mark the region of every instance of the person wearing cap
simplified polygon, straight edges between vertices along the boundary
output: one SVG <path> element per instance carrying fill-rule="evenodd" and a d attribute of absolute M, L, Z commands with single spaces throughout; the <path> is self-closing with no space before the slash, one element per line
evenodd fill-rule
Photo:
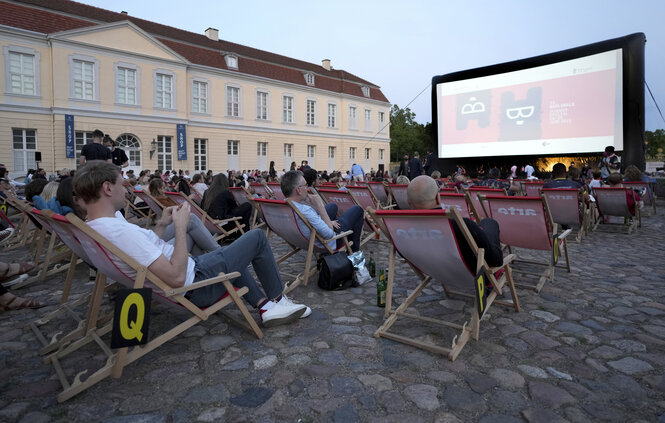
<path fill-rule="evenodd" d="M 79 166 L 83 166 L 87 161 L 96 160 L 104 160 L 111 162 L 112 160 L 111 151 L 102 145 L 102 142 L 104 138 L 104 134 L 101 130 L 97 129 L 93 133 L 93 138 L 92 142 L 85 145 L 82 148 L 79 160 Z"/>

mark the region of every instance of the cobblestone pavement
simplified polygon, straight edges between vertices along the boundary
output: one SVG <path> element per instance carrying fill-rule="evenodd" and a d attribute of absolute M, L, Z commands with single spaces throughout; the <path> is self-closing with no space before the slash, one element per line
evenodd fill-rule
<path fill-rule="evenodd" d="M 294 299 L 311 305 L 313 315 L 290 325 L 267 329 L 260 341 L 222 316 L 214 316 L 127 367 L 120 379 L 107 379 L 60 405 L 55 398 L 61 388 L 54 370 L 38 355 L 39 343 L 27 324 L 57 306 L 64 274 L 15 292 L 51 303 L 48 308 L 0 314 L 0 421 L 41 422 L 57 421 L 152 422 L 210 421 L 307 422 L 329 421 L 408 422 L 444 422 L 473 421 L 512 422 L 665 421 L 665 307 L 663 243 L 665 228 L 662 203 L 658 215 L 644 218 L 642 228 L 632 235 L 595 232 L 578 244 L 569 243 L 572 274 L 558 268 L 555 281 L 536 294 L 533 290 L 518 289 L 522 312 L 493 306 L 481 324 L 480 341 L 470 340 L 456 361 L 412 347 L 372 336 L 382 321 L 382 309 L 377 308 L 375 282 L 345 291 L 323 292 L 313 282 L 292 292 Z M 423 314 L 455 314 L 470 304 L 458 298 L 446 298 L 438 284 L 431 284 L 414 306 Z M 98 349 L 84 348 L 62 364 L 69 377 L 104 358 Z M 417 281 L 406 264 L 397 266 L 395 298 L 398 304 Z M 161 304 L 153 308 L 151 333 L 184 317 Z M 79 297 L 91 290 L 86 265 L 78 266 L 72 297 Z M 388 245 L 371 241 L 364 251 L 374 250 L 379 267 L 387 267 Z M 292 270 L 302 268 L 305 258 L 300 254 L 285 265 Z M 22 259 L 26 252 L 0 253 L 0 259 Z M 420 325 L 400 327 L 406 333 L 424 333 Z M 270 240 L 277 251 L 285 251 L 279 239 Z M 52 333 L 65 327 L 64 322 L 50 329 Z M 533 278 L 516 274 L 516 282 Z"/>

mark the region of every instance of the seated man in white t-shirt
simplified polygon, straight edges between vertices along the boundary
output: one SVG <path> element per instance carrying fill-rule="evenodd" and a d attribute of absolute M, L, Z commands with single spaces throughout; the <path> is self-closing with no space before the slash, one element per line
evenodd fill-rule
<path fill-rule="evenodd" d="M 165 208 L 157 228 L 164 228 L 172 222 L 176 239 L 172 245 L 162 240 L 159 233 L 139 227 L 115 216 L 116 211 L 124 206 L 125 190 L 118 166 L 102 161 L 91 161 L 77 171 L 73 184 L 76 194 L 86 205 L 89 225 L 173 288 L 189 285 L 196 281 L 212 278 L 220 273 L 240 272 L 241 276 L 231 281 L 236 287 L 246 286 L 250 290 L 244 297 L 252 306 L 259 308 L 263 325 L 269 327 L 290 322 L 310 314 L 311 310 L 304 305 L 294 303 L 282 294 L 283 285 L 269 244 L 262 230 L 253 230 L 246 233 L 232 244 L 193 258 L 188 257 L 186 238 L 191 209 L 188 204 Z M 199 307 L 207 307 L 218 301 L 225 293 L 225 287 L 221 283 L 209 285 L 189 292 L 185 296 Z M 261 283 L 262 291 L 247 268 L 251 262 Z M 115 259 L 116 265 L 129 274 L 135 273 L 119 259 Z"/>

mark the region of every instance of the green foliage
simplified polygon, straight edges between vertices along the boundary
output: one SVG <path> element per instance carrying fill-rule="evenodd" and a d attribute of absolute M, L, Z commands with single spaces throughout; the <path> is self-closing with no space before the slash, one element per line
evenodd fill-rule
<path fill-rule="evenodd" d="M 432 124 L 423 125 L 415 121 L 415 114 L 408 108 L 402 109 L 397 105 L 393 105 L 390 115 L 391 156 L 391 162 L 399 162 L 405 153 L 410 155 L 415 151 L 419 151 L 423 159 L 427 150 L 433 146 Z"/>
<path fill-rule="evenodd" d="M 647 158 L 657 159 L 661 157 L 665 156 L 665 129 L 658 129 L 654 131 L 645 131 L 646 154 Z M 657 152 L 660 147 L 661 151 Z"/>

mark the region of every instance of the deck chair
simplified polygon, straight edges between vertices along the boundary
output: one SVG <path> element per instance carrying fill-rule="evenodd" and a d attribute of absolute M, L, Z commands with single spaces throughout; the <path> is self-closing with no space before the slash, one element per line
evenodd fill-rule
<path fill-rule="evenodd" d="M 374 194 L 376 198 L 384 207 L 389 205 L 389 200 L 387 191 L 385 186 L 383 182 L 376 182 L 370 181 L 366 184 Z"/>
<path fill-rule="evenodd" d="M 643 181 L 626 181 L 622 182 L 622 187 L 630 188 L 636 190 L 639 194 L 643 202 L 645 207 L 640 213 L 642 213 L 650 209 L 652 214 L 655 215 L 656 213 L 656 207 L 655 194 L 653 188 L 649 182 Z"/>
<path fill-rule="evenodd" d="M 469 200 L 469 194 L 467 193 L 440 192 L 439 196 L 442 209 L 446 210 L 449 208 L 454 207 L 463 218 L 469 218 L 473 220 L 479 221 L 479 214 L 475 208 L 474 203 Z"/>
<path fill-rule="evenodd" d="M 454 207 L 447 211 L 441 210 L 386 210 L 370 211 L 386 232 L 392 243 L 391 247 L 386 296 L 385 320 L 375 333 L 375 337 L 383 337 L 445 355 L 452 361 L 456 359 L 471 336 L 478 341 L 480 330 L 481 310 L 485 311 L 495 303 L 514 308 L 519 313 L 520 307 L 512 277 L 510 262 L 514 259 L 514 255 L 507 256 L 500 267 L 492 268 L 485 262 L 483 249 L 478 248 L 461 217 Z M 473 299 L 474 307 L 464 307 L 462 323 L 449 321 L 441 317 L 435 318 L 406 311 L 417 299 L 432 280 L 436 280 L 441 283 L 447 296 L 458 295 Z M 459 332 L 452 340 L 450 348 L 436 345 L 428 341 L 388 332 L 392 325 L 401 317 L 412 318 L 420 321 L 419 326 L 430 323 L 451 328 Z M 421 282 L 396 310 L 391 310 L 393 284 L 394 286 L 396 253 L 405 259 Z M 457 224 L 476 257 L 476 263 L 464 263 L 452 227 L 451 220 Z M 475 295 L 476 277 L 481 271 L 494 288 L 487 298 L 485 308 L 478 304 Z M 505 285 L 509 287 L 514 303 L 495 301 Z M 505 270 L 497 280 L 494 274 L 501 269 Z M 485 284 L 481 282 L 483 290 Z"/>
<path fill-rule="evenodd" d="M 272 195 L 274 199 L 284 201 L 286 198 L 283 193 L 281 189 L 281 186 L 279 182 L 268 182 L 267 185 L 272 193 Z"/>
<path fill-rule="evenodd" d="M 408 202 L 407 196 L 407 192 L 408 184 L 388 184 L 387 186 L 391 197 L 394 201 L 394 202 L 400 210 L 405 210 L 412 209 Z"/>
<path fill-rule="evenodd" d="M 444 187 L 442 186 L 439 191 L 441 193 L 459 193 L 457 187 Z"/>
<path fill-rule="evenodd" d="M 577 227 L 577 232 L 576 241 L 579 243 L 586 234 L 590 224 L 591 212 L 584 202 L 584 195 L 582 189 L 566 188 L 543 188 L 541 191 L 545 197 L 554 222 L 558 224 L 573 227 Z"/>
<path fill-rule="evenodd" d="M 229 187 L 229 189 L 237 203 L 240 205 L 246 203 L 250 203 L 253 209 L 251 217 L 250 222 L 251 229 L 259 228 L 265 225 L 264 221 L 257 224 L 257 222 L 260 216 L 260 210 L 256 204 L 252 201 L 253 197 L 245 188 L 241 187 Z"/>
<path fill-rule="evenodd" d="M 593 193 L 596 201 L 597 209 L 600 215 L 593 229 L 598 229 L 600 223 L 604 229 L 626 229 L 629 235 L 636 227 L 641 227 L 641 214 L 640 209 L 637 203 L 635 193 L 632 188 L 618 187 L 602 187 L 593 189 Z M 627 196 L 632 196 L 635 207 L 635 213 L 633 214 L 629 211 Z"/>
<path fill-rule="evenodd" d="M 197 204 L 190 198 L 183 193 L 169 192 L 164 193 L 178 204 L 185 203 L 189 203 L 191 213 L 200 219 L 216 241 L 218 241 L 231 235 L 237 232 L 240 234 L 244 234 L 244 226 L 241 222 L 241 217 L 234 217 L 220 220 L 212 218 Z M 224 227 L 231 223 L 233 224 L 230 229 Z"/>
<path fill-rule="evenodd" d="M 566 262 L 565 267 L 570 274 L 570 266 L 566 239 L 573 229 L 568 229 L 559 234 L 557 225 L 552 218 L 547 201 L 544 197 L 490 196 L 481 196 L 482 205 L 489 216 L 498 222 L 500 229 L 500 239 L 512 252 L 512 247 L 548 252 L 546 260 L 540 261 L 516 260 L 516 262 L 546 267 L 542 273 L 535 273 L 515 268 L 512 270 L 525 274 L 534 274 L 540 277 L 537 285 L 525 285 L 534 288 L 538 293 L 547 281 L 553 281 L 560 251 L 563 249 Z M 559 263 L 558 267 L 564 267 Z"/>
<path fill-rule="evenodd" d="M 240 296 L 248 292 L 246 287 L 235 290 L 229 281 L 241 275 L 237 272 L 217 275 L 217 277 L 194 283 L 186 287 L 172 288 L 143 266 L 139 264 L 117 247 L 71 213 L 65 217 L 72 225 L 72 233 L 85 248 L 90 259 L 98 269 L 101 281 L 105 284 L 106 277 L 112 279 L 124 286 L 131 288 L 151 287 L 156 298 L 168 304 L 180 306 L 181 310 L 189 311 L 191 317 L 158 336 L 151 335 L 151 339 L 146 345 L 130 348 L 120 348 L 114 353 L 100 337 L 110 331 L 110 323 L 99 329 L 95 328 L 82 340 L 60 349 L 46 357 L 47 361 L 53 364 L 64 389 L 57 397 L 58 401 L 62 402 L 78 394 L 111 375 L 119 379 L 125 366 L 131 363 L 200 322 L 205 320 L 231 303 L 235 303 L 244 319 L 232 319 L 251 331 L 260 339 L 263 335 L 259 327 L 249 313 Z M 72 383 L 67 380 L 60 363 L 61 359 L 89 342 L 96 342 L 107 356 L 107 362 L 83 382 L 80 378 L 87 370 L 77 374 Z M 228 292 L 215 304 L 205 309 L 199 308 L 185 298 L 184 293 L 214 283 L 223 283 Z M 131 277 L 116 265 L 116 259 L 122 261 L 136 272 L 136 277 Z M 96 310 L 92 310 L 92 320 L 96 321 Z"/>
<path fill-rule="evenodd" d="M 150 219 L 154 216 L 157 218 L 161 218 L 163 209 L 163 206 L 149 193 L 145 191 L 137 190 L 133 190 L 134 194 L 147 204 L 150 209 L 148 216 Z"/>
<path fill-rule="evenodd" d="M 9 251 L 26 246 L 33 246 L 36 238 L 40 233 L 41 228 L 37 227 L 30 218 L 27 212 L 31 210 L 32 206 L 26 202 L 17 198 L 8 198 L 10 197 L 4 199 L 3 207 L 4 205 L 11 206 L 12 209 L 19 212 L 18 222 L 13 225 L 14 229 L 14 232 L 11 238 L 3 243 L 3 251 Z M 16 219 L 16 217 L 8 217 L 9 220 Z"/>
<path fill-rule="evenodd" d="M 522 189 L 525 196 L 530 197 L 538 197 L 542 194 L 540 192 L 544 184 L 541 180 L 537 182 L 525 182 L 521 183 Z"/>
<path fill-rule="evenodd" d="M 347 186 L 346 191 L 339 190 L 323 189 L 318 190 L 319 195 L 323 198 L 324 203 L 335 203 L 338 207 L 338 217 L 348 210 L 350 208 L 358 204 L 362 209 L 366 209 L 356 201 L 355 196 L 351 194 L 350 188 L 360 188 L 356 186 Z M 378 228 L 365 211 L 363 230 L 368 234 L 365 236 L 360 238 L 360 247 L 372 239 L 378 239 L 380 236 L 380 232 Z M 375 207 L 371 205 L 368 207 Z"/>
<path fill-rule="evenodd" d="M 253 191 L 257 194 L 262 198 L 266 199 L 270 199 L 273 198 L 272 191 L 265 185 L 261 183 L 255 182 L 254 183 L 250 183 L 250 187 L 255 190 Z"/>
<path fill-rule="evenodd" d="M 496 195 L 507 196 L 507 191 L 504 189 L 499 189 L 484 187 L 478 187 L 474 186 L 464 190 L 468 195 L 467 199 L 471 202 L 474 210 L 478 212 L 476 219 L 478 221 L 486 217 L 488 217 L 485 212 L 477 195 Z"/>
<path fill-rule="evenodd" d="M 285 292 L 291 291 L 302 282 L 306 286 L 309 279 L 316 271 L 316 262 L 312 267 L 312 261 L 315 253 L 331 254 L 337 251 L 345 250 L 351 254 L 350 243 L 347 236 L 354 233 L 350 230 L 335 235 L 332 239 L 325 239 L 314 230 L 307 220 L 290 201 L 269 200 L 258 198 L 254 200 L 260 208 L 268 228 L 268 237 L 273 232 L 280 237 L 291 247 L 290 251 L 276 260 L 278 265 L 300 251 L 306 252 L 305 268 L 303 272 L 295 276 L 293 281 L 285 285 Z M 310 228 L 310 236 L 305 238 L 298 225 L 297 216 Z M 335 250 L 328 247 L 328 242 L 342 238 L 345 242 L 343 246 Z"/>

